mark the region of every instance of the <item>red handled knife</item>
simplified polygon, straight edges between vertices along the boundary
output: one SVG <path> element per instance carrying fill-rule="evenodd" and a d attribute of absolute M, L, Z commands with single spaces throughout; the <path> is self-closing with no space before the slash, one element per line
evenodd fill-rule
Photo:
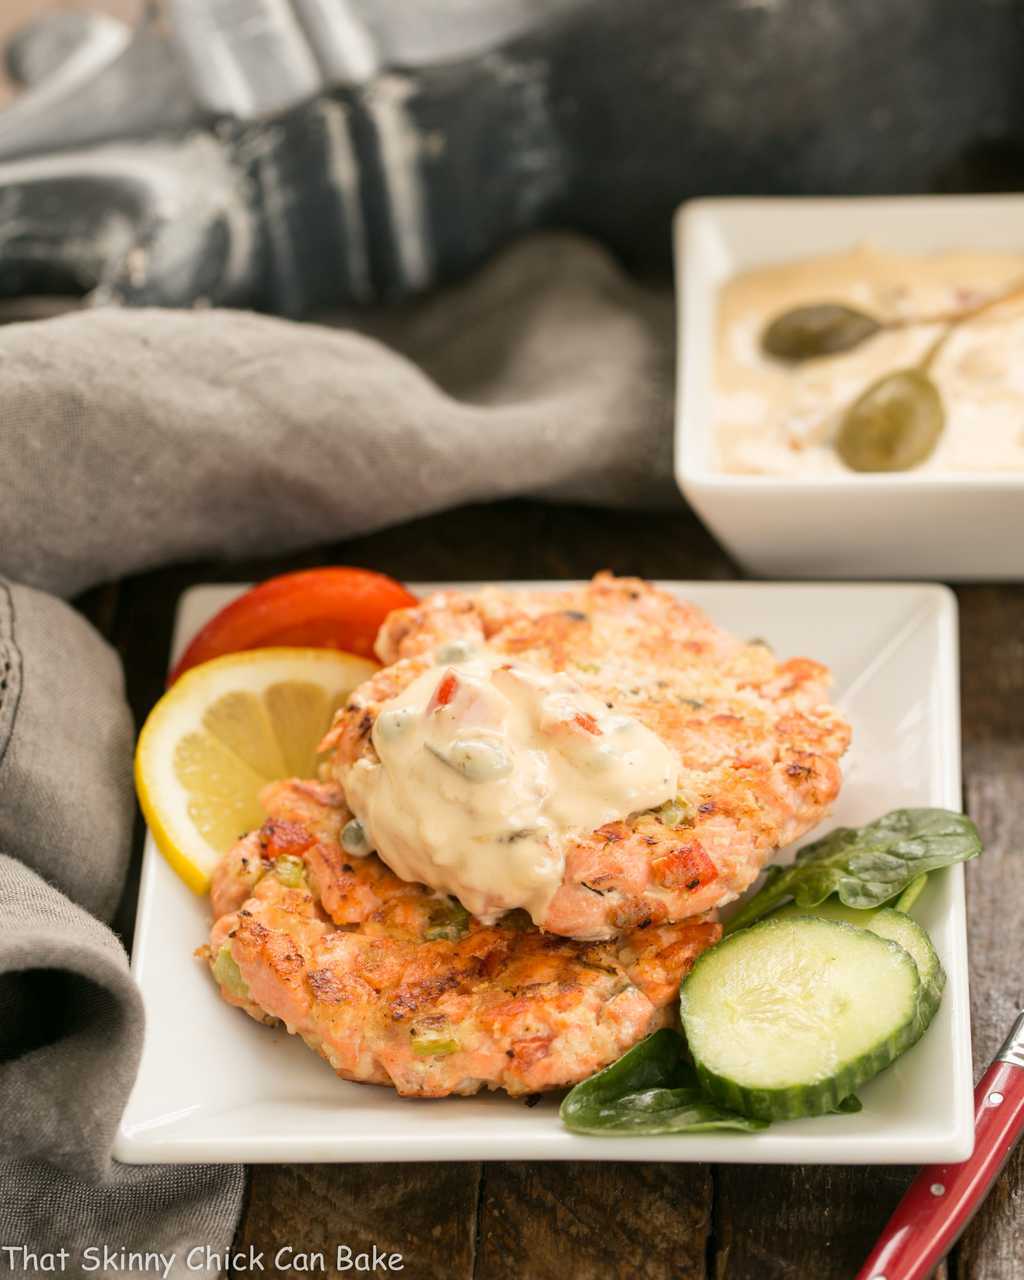
<path fill-rule="evenodd" d="M 975 1148 L 972 1157 L 962 1163 L 923 1167 L 897 1207 L 856 1280 L 926 1280 L 971 1221 L 1024 1131 L 1024 1012 L 1017 1018 L 1011 1033 L 975 1088 Z"/>

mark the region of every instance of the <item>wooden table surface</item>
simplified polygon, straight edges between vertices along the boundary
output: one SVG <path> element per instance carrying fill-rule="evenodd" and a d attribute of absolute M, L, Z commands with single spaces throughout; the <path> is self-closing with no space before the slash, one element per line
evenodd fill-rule
<path fill-rule="evenodd" d="M 498 1163 L 265 1166 L 252 1168 L 237 1244 L 273 1252 L 283 1245 L 332 1253 L 334 1241 L 401 1252 L 413 1280 L 590 1280 L 850 1280 L 913 1174 L 904 1168 L 755 1167 L 662 1163 Z M 176 599 L 185 587 L 201 581 L 249 580 L 292 568 L 332 562 L 370 566 L 408 580 L 582 578 L 602 567 L 649 577 L 730 579 L 740 574 L 688 511 L 657 515 L 613 513 L 516 501 L 444 513 L 400 528 L 280 560 L 180 567 L 143 575 L 91 592 L 78 602 L 121 650 L 136 718 L 141 719 L 161 690 Z M 1022 1000 L 1024 917 L 1018 822 L 1024 813 L 1024 587 L 971 585 L 958 588 L 961 616 L 965 802 L 987 841 L 985 857 L 968 867 L 975 1058 L 977 1071 L 993 1056 Z M 1018 1280 L 1024 1273 L 1024 1158 L 1020 1149 L 940 1276 L 950 1280 Z M 128 938 L 136 886 L 130 883 L 118 924 Z"/>

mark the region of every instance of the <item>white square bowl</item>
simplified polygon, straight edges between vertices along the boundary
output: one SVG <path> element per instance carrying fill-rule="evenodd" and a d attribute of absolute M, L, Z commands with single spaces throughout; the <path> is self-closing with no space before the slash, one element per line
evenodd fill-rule
<path fill-rule="evenodd" d="M 958 475 L 919 473 L 809 477 L 730 475 L 717 467 L 713 434 L 714 361 L 717 297 L 722 284 L 735 273 L 758 266 L 847 250 L 866 240 L 889 252 L 924 253 L 957 247 L 1024 253 L 1024 195 L 962 197 L 715 199 L 691 201 L 677 211 L 674 227 L 678 320 L 678 380 L 675 458 L 677 482 L 691 505 L 732 554 L 752 573 L 782 577 L 988 579 L 1024 579 L 1024 476 L 993 472 Z"/>
<path fill-rule="evenodd" d="M 932 938 L 949 978 L 941 1009 L 924 1040 L 861 1091 L 862 1113 L 783 1123 L 757 1134 L 718 1133 L 646 1138 L 580 1137 L 561 1127 L 555 1098 L 530 1108 L 503 1095 L 439 1100 L 402 1099 L 386 1088 L 343 1082 L 295 1037 L 263 1027 L 221 1001 L 207 971 L 191 955 L 209 934 L 209 905 L 181 883 L 147 836 L 132 964 L 145 1003 L 147 1030 L 140 1070 L 114 1148 L 121 1162 L 253 1162 L 586 1159 L 828 1164 L 941 1162 L 966 1159 L 973 1146 L 973 1109 L 963 871 L 959 865 L 934 876 L 913 911 Z M 946 588 L 926 585 L 860 585 L 664 583 L 741 636 L 762 635 L 782 654 L 810 653 L 832 666 L 837 700 L 854 726 L 854 744 L 843 765 L 847 782 L 827 826 L 861 824 L 897 806 L 960 807 L 959 696 L 955 599 Z M 197 587 L 181 597 L 173 656 L 200 626 L 241 590 L 239 586 Z"/>

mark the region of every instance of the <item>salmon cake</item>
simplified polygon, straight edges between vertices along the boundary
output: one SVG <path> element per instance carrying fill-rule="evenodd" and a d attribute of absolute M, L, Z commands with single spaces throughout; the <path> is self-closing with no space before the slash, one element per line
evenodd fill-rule
<path fill-rule="evenodd" d="M 598 941 L 706 913 L 741 894 L 779 850 L 812 829 L 828 812 L 841 786 L 840 760 L 850 741 L 850 727 L 828 700 L 828 668 L 806 657 L 778 658 L 763 640 L 741 641 L 713 623 L 703 611 L 644 581 L 603 573 L 588 584 L 547 592 L 488 587 L 475 592 L 444 591 L 388 617 L 377 638 L 377 653 L 385 666 L 349 697 L 321 747 L 331 753 L 326 774 L 340 785 L 356 818 L 344 835 L 345 847 L 357 853 L 372 850 L 400 875 L 454 896 L 485 922 L 497 924 L 506 910 L 526 909 L 540 929 L 566 937 Z"/>
<path fill-rule="evenodd" d="M 211 897 L 215 919 L 208 946 L 201 949 L 226 1000 L 258 1020 L 298 1035 L 344 1079 L 392 1086 L 405 1096 L 438 1097 L 500 1089 L 517 1096 L 572 1085 L 612 1062 L 643 1037 L 671 1020 L 680 982 L 700 953 L 720 938 L 720 926 L 706 919 L 635 930 L 605 943 L 576 942 L 539 931 L 522 912 L 511 913 L 491 927 L 472 917 L 455 900 L 399 879 L 374 856 L 350 857 L 339 841 L 350 815 L 336 785 L 289 781 L 269 786 L 263 797 L 270 818 L 224 856 L 213 879 Z"/>

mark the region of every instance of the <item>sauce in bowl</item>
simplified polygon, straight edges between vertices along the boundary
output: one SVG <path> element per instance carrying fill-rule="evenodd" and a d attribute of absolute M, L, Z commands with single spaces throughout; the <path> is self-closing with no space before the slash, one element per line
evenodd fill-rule
<path fill-rule="evenodd" d="M 869 386 L 885 375 L 917 365 L 946 327 L 942 322 L 905 323 L 963 311 L 1024 281 L 1024 255 L 961 251 L 927 255 L 894 255 L 866 246 L 845 252 L 746 271 L 725 283 L 718 300 L 714 411 L 716 453 L 719 470 L 731 473 L 807 477 L 852 474 L 833 446 L 843 414 Z M 913 469 L 915 473 L 1024 472 L 1024 298 L 1014 298 L 954 328 L 928 370 L 945 406 L 945 426 L 931 455 Z M 898 326 L 877 333 L 849 351 L 792 364 L 777 360 L 762 351 L 761 337 L 769 322 L 792 308 L 821 303 L 843 303 Z"/>

